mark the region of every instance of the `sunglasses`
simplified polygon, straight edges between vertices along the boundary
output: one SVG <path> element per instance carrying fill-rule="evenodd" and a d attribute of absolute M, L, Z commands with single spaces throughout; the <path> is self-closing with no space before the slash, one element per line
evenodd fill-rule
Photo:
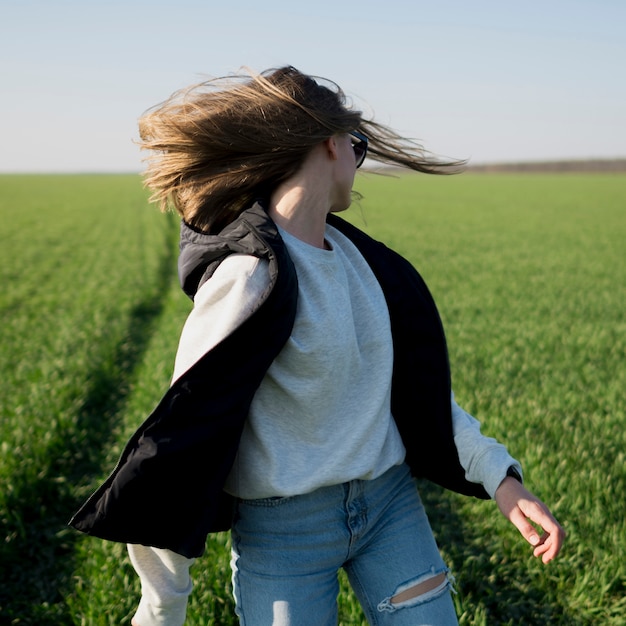
<path fill-rule="evenodd" d="M 356 160 L 356 168 L 360 167 L 364 161 L 367 153 L 368 147 L 368 138 L 360 132 L 356 131 L 351 131 L 349 134 L 353 137 L 352 142 L 352 147 L 354 151 Z"/>

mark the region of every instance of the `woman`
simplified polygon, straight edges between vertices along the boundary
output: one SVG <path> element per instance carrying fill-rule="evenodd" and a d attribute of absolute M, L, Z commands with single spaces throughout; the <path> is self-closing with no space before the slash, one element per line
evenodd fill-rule
<path fill-rule="evenodd" d="M 565 534 L 546 506 L 522 486 L 521 468 L 500 443 L 481 435 L 478 422 L 455 403 L 451 390 L 445 340 L 436 308 L 421 277 L 404 259 L 335 215 L 350 206 L 355 173 L 368 152 L 374 160 L 427 173 L 453 171 L 460 163 L 436 161 L 415 145 L 349 107 L 338 86 L 286 67 L 256 75 L 213 81 L 174 96 L 141 119 L 142 146 L 153 153 L 145 180 L 164 209 L 171 201 L 182 217 L 179 269 L 181 285 L 195 303 L 182 332 L 171 389 L 128 444 L 115 471 L 71 521 L 77 529 L 126 544 L 143 586 L 134 625 L 183 624 L 191 582 L 188 568 L 203 551 L 207 533 L 232 528 L 233 586 L 241 625 L 328 626 L 337 622 L 337 570 L 344 568 L 371 625 L 457 624 L 450 592 L 452 579 L 440 556 L 412 478 L 422 476 L 458 492 L 494 500 L 546 563 L 558 554 Z M 540 537 L 531 521 L 543 529 Z"/>

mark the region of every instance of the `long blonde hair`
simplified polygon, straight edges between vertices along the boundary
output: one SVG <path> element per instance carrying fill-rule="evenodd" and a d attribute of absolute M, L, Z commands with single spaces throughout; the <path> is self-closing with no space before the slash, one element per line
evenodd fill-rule
<path fill-rule="evenodd" d="M 342 89 L 330 80 L 306 75 L 289 66 L 258 73 L 248 73 L 210 80 L 175 93 L 166 101 L 150 110 L 139 119 L 140 147 L 151 152 L 144 178 L 146 186 L 153 191 L 151 200 L 158 202 L 162 210 L 166 210 L 171 203 L 187 223 L 206 232 L 218 232 L 258 199 L 268 198 L 275 187 L 295 173 L 312 148 L 333 135 L 358 130 L 369 138 L 369 157 L 380 162 L 428 173 L 449 173 L 463 162 L 457 161 L 441 161 L 427 154 L 419 144 L 401 137 L 388 127 L 362 118 L 362 112 L 352 109 Z"/>

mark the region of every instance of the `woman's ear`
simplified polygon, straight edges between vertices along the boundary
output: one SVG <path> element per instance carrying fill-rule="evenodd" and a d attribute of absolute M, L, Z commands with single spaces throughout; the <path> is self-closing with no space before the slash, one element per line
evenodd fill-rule
<path fill-rule="evenodd" d="M 333 160 L 337 160 L 339 158 L 337 140 L 335 136 L 331 136 L 331 137 L 327 139 L 323 142 L 326 149 L 329 157 Z"/>

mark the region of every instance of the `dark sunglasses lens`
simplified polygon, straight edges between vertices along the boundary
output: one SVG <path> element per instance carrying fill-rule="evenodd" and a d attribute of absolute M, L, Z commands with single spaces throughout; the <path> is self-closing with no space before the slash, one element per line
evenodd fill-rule
<path fill-rule="evenodd" d="M 365 147 L 362 143 L 358 143 L 353 145 L 353 149 L 355 154 L 357 168 L 363 163 L 365 156 Z"/>
<path fill-rule="evenodd" d="M 366 156 L 368 145 L 367 137 L 355 131 L 350 133 L 356 141 L 352 143 L 353 150 L 355 155 L 356 163 L 356 168 L 360 167 L 364 160 Z"/>

